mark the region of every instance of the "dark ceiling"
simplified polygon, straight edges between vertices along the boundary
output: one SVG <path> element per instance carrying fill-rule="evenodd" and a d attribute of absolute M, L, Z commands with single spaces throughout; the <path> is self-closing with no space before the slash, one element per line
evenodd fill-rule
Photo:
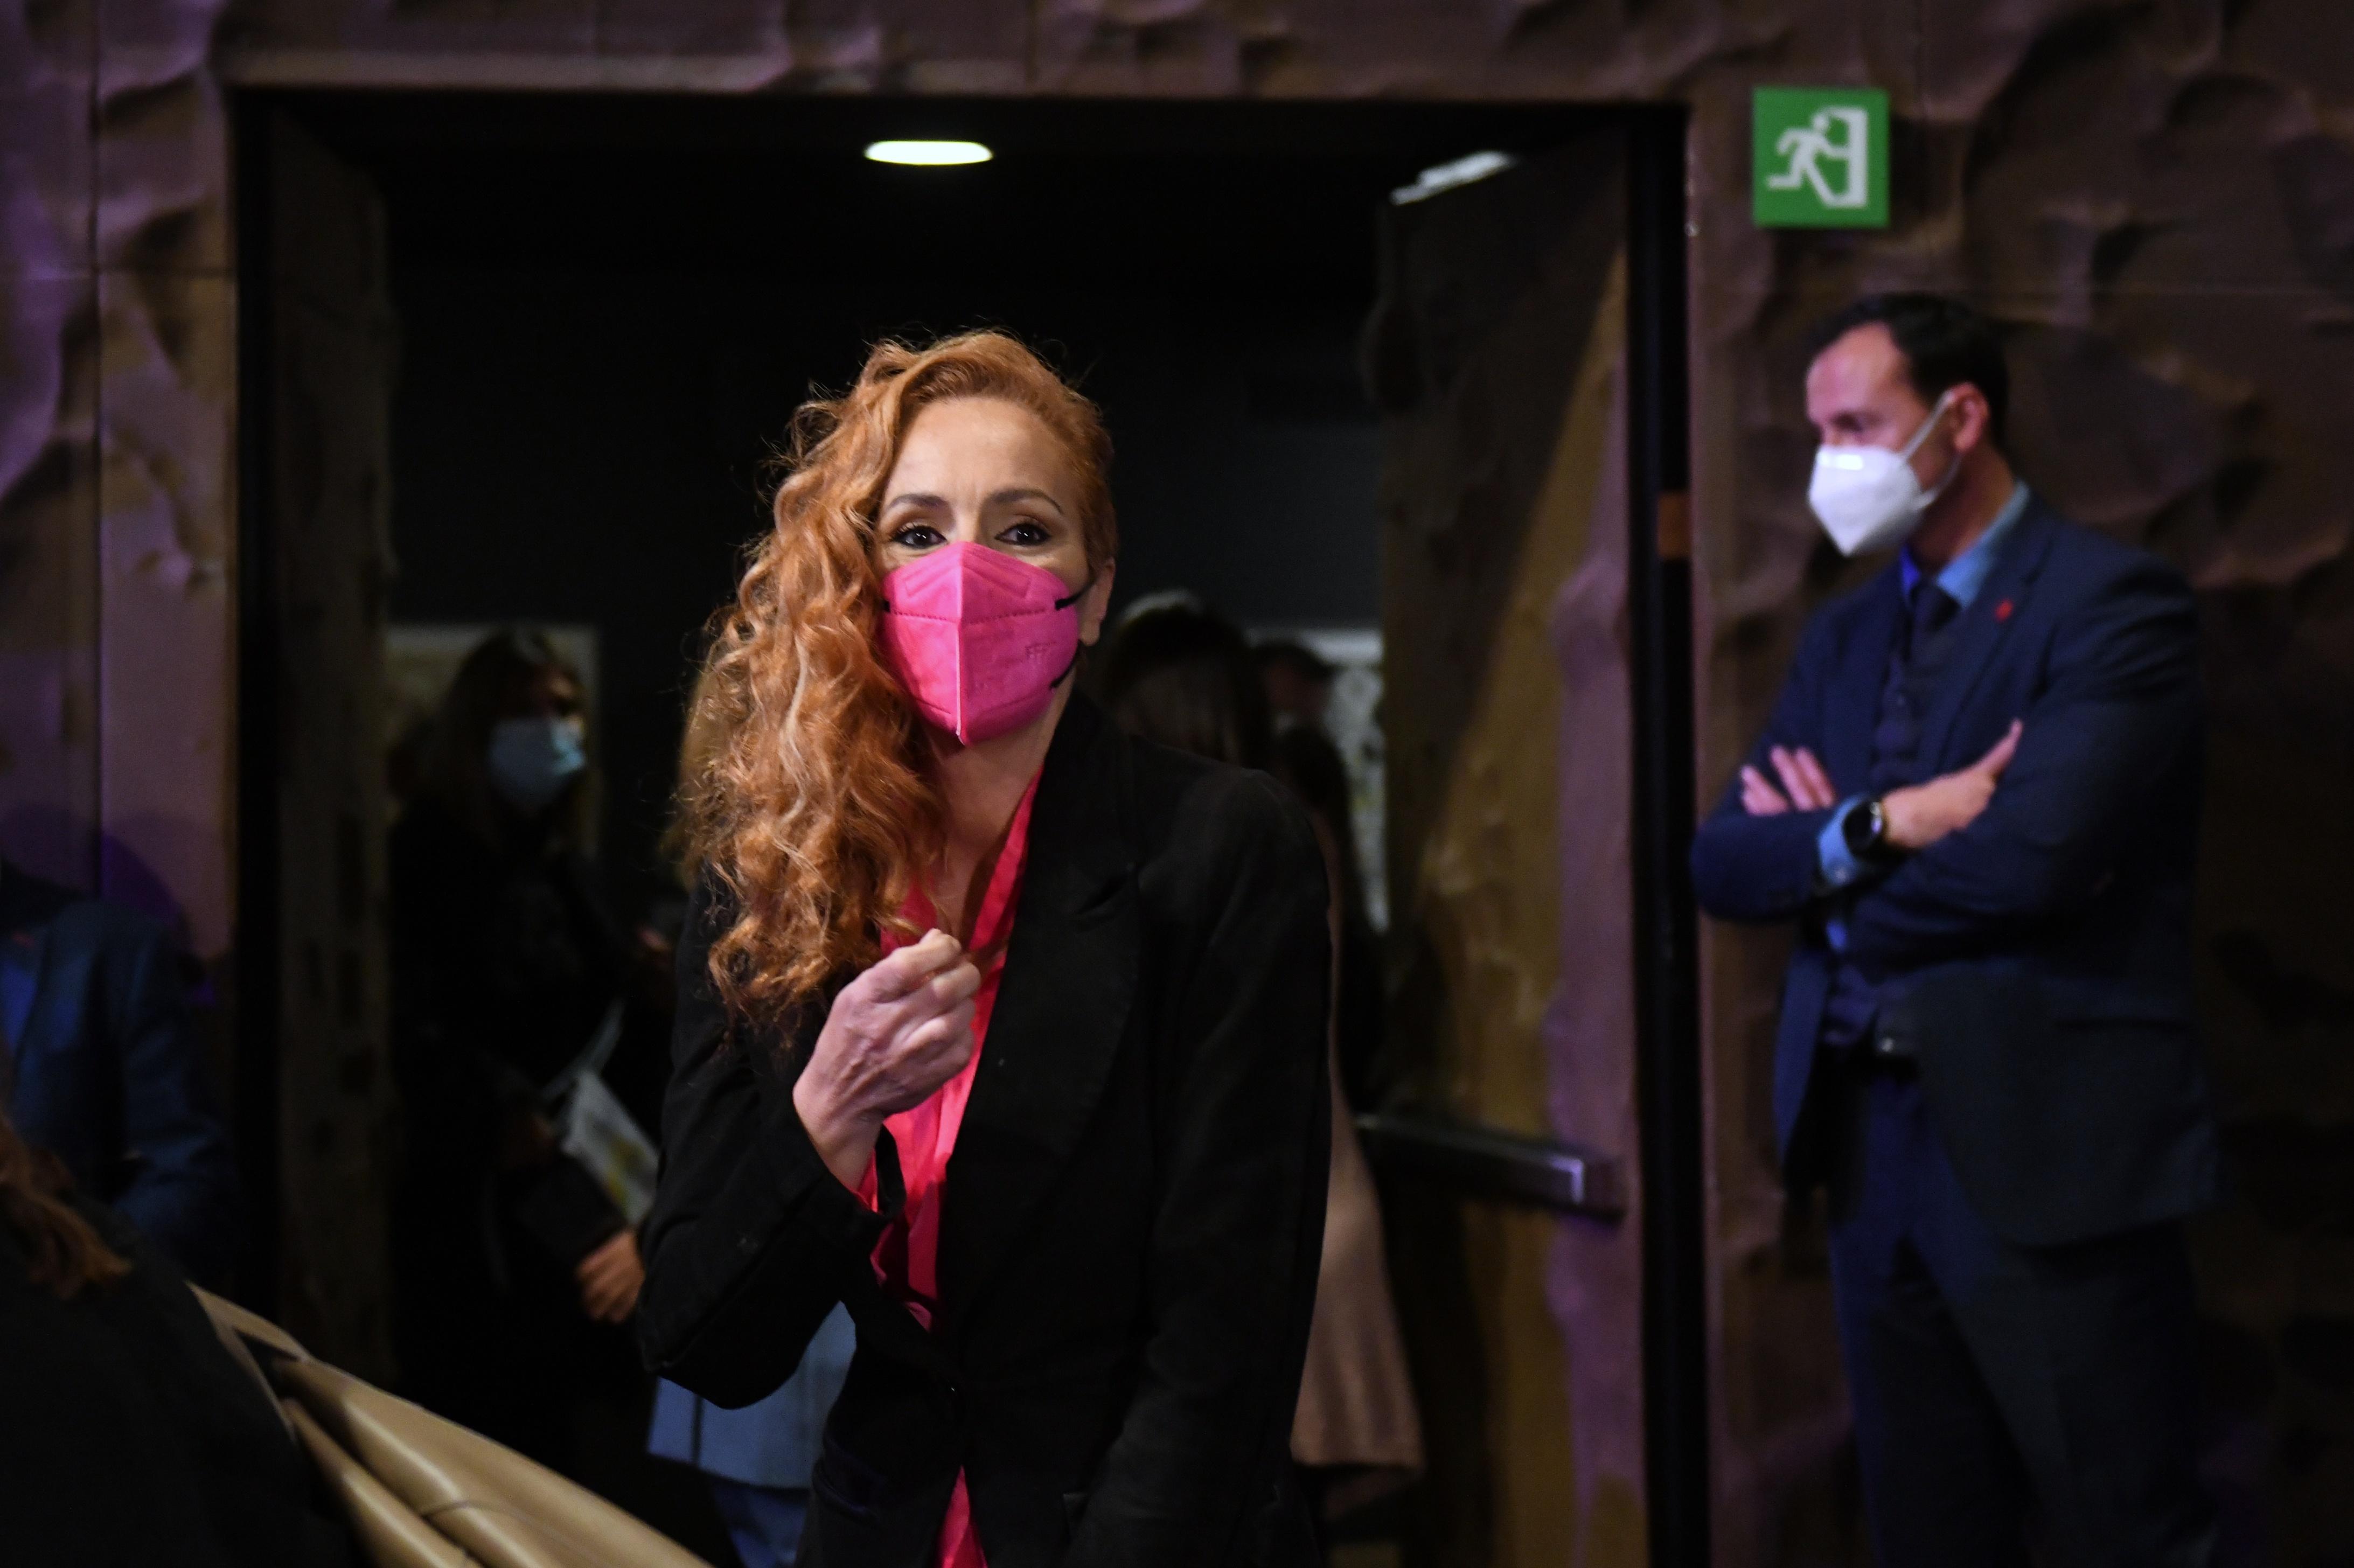
<path fill-rule="evenodd" d="M 749 271 L 792 282 L 839 277 L 927 281 L 949 264 L 972 283 L 1023 287 L 1038 277 L 1173 280 L 1191 291 L 1371 297 L 1375 217 L 1385 196 L 1426 167 L 1486 148 L 1524 153 L 1560 143 L 1600 120 L 1600 111 L 1546 107 L 1135 101 L 334 94 L 286 101 L 332 144 L 374 171 L 402 228 L 395 243 L 410 257 L 470 266 L 549 265 L 551 235 L 567 236 L 567 267 Z M 985 142 L 999 156 L 985 165 L 939 169 L 889 168 L 861 156 L 871 140 L 949 135 Z"/>

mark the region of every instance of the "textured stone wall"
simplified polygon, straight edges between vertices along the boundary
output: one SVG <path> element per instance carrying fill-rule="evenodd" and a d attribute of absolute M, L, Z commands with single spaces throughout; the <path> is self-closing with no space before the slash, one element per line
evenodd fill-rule
<path fill-rule="evenodd" d="M 2205 603 L 2216 743 L 2200 963 L 2243 1199 L 2201 1231 L 2203 1277 L 2227 1417 L 2219 1460 L 2274 1522 L 2283 1563 L 2337 1561 L 2354 1550 L 2354 948 L 2345 911 L 2354 764 L 2354 10 L 2340 0 L 0 0 L 0 844 L 35 865 L 175 906 L 207 955 L 230 943 L 231 283 L 225 83 L 788 90 L 1681 100 L 1691 105 L 1697 555 L 1705 601 L 1703 786 L 1712 789 L 1767 703 L 1805 609 L 1837 579 L 1804 514 L 1795 342 L 1806 319 L 1860 287 L 1917 282 L 1965 292 L 2016 327 L 2019 450 L 2030 477 L 2089 522 L 2160 548 L 2194 576 Z M 1819 1561 L 1826 1454 L 1839 1440 L 1836 1377 L 1804 1230 L 1787 1234 L 1767 1158 L 1763 1071 L 1776 955 L 1770 939 L 1713 933 L 1707 956 L 1724 1562 Z M 1747 89 L 1762 81 L 1869 81 L 1890 90 L 1900 132 L 1893 229 L 1873 236 L 1762 236 L 1745 221 Z"/>
<path fill-rule="evenodd" d="M 220 87 L 208 64 L 212 6 L 106 6 L 85 3 L 0 8 L 0 645 L 6 661 L 0 690 L 0 849 L 80 885 L 95 885 L 180 923 L 200 955 L 217 958 L 229 944 L 228 824 L 234 302 L 230 285 Z"/>

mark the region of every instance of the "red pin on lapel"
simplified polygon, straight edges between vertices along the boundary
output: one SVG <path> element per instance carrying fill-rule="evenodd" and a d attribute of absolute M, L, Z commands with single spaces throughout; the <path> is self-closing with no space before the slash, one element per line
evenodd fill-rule
<path fill-rule="evenodd" d="M 1998 622 L 2006 621 L 2011 617 L 2014 608 L 2013 600 L 2006 599 L 1999 603 L 1994 609 L 1994 617 Z"/>

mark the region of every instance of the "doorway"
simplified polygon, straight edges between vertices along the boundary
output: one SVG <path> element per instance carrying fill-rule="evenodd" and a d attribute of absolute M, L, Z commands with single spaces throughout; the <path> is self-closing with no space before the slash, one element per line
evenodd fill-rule
<path fill-rule="evenodd" d="M 846 387 L 874 339 L 1001 324 L 1039 346 L 1107 411 L 1123 541 L 1119 602 L 1184 589 L 1257 634 L 1345 636 L 1386 653 L 1387 831 L 1392 1109 L 1384 1192 L 1431 1448 L 1427 1478 L 1383 1513 L 1374 1532 L 1418 1563 L 1633 1563 L 1646 1556 L 1642 1392 L 1580 1384 L 1574 1361 L 1657 1346 L 1638 1320 L 1644 1258 L 1681 1242 L 1630 1220 L 1634 1168 L 1683 1133 L 1637 1128 L 1638 1035 L 1692 1055 L 1633 948 L 1606 961 L 1625 1007 L 1585 1036 L 1564 1033 L 1565 914 L 1606 908 L 1636 929 L 1638 873 L 1671 860 L 1672 818 L 1638 820 L 1648 734 L 1689 730 L 1689 665 L 1659 666 L 1683 623 L 1649 521 L 1677 474 L 1638 458 L 1682 383 L 1656 375 L 1659 335 L 1680 345 L 1682 295 L 1638 260 L 1681 250 L 1682 214 L 1635 200 L 1651 133 L 1632 111 L 1515 106 L 774 100 L 344 94 L 249 98 L 239 111 L 248 323 L 243 870 L 248 997 L 278 1000 L 247 1032 L 239 1103 L 252 1181 L 288 1218 L 256 1275 L 323 1351 L 384 1375 L 381 1241 L 355 1224 L 390 1159 L 384 1061 L 384 754 L 419 648 L 513 621 L 569 629 L 588 681 L 605 798 L 599 855 L 608 896 L 629 921 L 654 920 L 677 894 L 660 851 L 698 630 L 726 595 L 792 408 L 814 389 Z M 1585 1083 L 1596 1186 L 1556 1202 L 1511 1173 L 1558 1153 L 1563 1059 L 1596 1043 L 1622 1069 Z M 1487 803 L 1539 819 L 1508 851 L 1517 873 L 1431 894 L 1431 854 L 1476 857 L 1486 765 L 1503 767 Z M 1567 1229 L 1593 1266 L 1628 1271 L 1637 1318 L 1564 1315 L 1558 1243 Z M 990 145 L 994 160 L 970 168 L 891 169 L 861 155 L 883 136 L 961 136 Z M 1601 840 L 1555 832 L 1572 748 L 1583 770 L 1623 785 Z M 1505 1138 L 1459 1159 L 1425 1136 L 1446 1122 Z"/>

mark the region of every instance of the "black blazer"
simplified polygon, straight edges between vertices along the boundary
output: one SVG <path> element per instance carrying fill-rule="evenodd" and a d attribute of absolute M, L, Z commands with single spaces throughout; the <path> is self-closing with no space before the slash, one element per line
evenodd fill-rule
<path fill-rule="evenodd" d="M 2201 775 L 2201 717 L 2194 599 L 2180 576 L 2153 557 L 2073 524 L 2035 499 L 2007 539 L 1984 586 L 1956 622 L 1956 646 L 1924 723 L 1925 777 L 1964 768 L 1993 747 L 2015 717 L 2026 726 L 2018 753 L 1978 820 L 1855 892 L 1827 897 L 1817 885 L 1817 844 L 1829 810 L 1753 817 L 1742 808 L 1738 777 L 1697 834 L 1691 859 L 1700 904 L 1724 919 L 1800 923 L 1786 984 L 1774 1079 L 1777 1127 L 1795 1181 L 1812 1175 L 1809 1089 L 1833 961 L 1824 917 L 1844 917 L 1848 954 L 1872 979 L 1894 982 L 1881 1020 L 1916 1046 L 1926 1103 L 1967 1193 L 1990 1228 L 2022 1245 L 2069 1243 L 2178 1217 L 2212 1202 L 2219 1188 L 2217 1142 L 2192 1018 L 2190 914 Z M 1895 564 L 1812 620 L 1773 717 L 1748 761 L 1770 773 L 1770 747 L 1811 747 L 1840 791 L 1865 792 L 1878 704 L 1903 611 Z"/>
<path fill-rule="evenodd" d="M 823 1166 L 791 1107 L 790 1087 L 822 1021 L 815 1010 L 787 1037 L 732 1037 L 705 972 L 710 934 L 724 914 L 706 882 L 680 947 L 681 1009 L 665 1123 L 666 1167 L 647 1227 L 640 1337 L 652 1369 L 725 1406 L 747 1404 L 779 1386 L 837 1299 L 855 1319 L 859 1348 L 823 1436 L 804 1552 L 822 1568 L 928 1568 L 955 1475 L 964 1469 L 977 1532 L 991 1568 L 1065 1563 L 1142 1568 L 1313 1563 L 1307 1513 L 1288 1481 L 1288 1447 L 1316 1285 L 1329 1161 L 1327 880 L 1309 820 L 1269 779 L 1126 737 L 1083 698 L 1073 698 L 1051 746 L 1034 802 L 1026 874 L 992 1023 L 945 1184 L 938 1322 L 930 1333 L 877 1288 L 868 1257 L 903 1195 L 890 1135 L 877 1139 L 882 1215 L 869 1211 Z"/>

